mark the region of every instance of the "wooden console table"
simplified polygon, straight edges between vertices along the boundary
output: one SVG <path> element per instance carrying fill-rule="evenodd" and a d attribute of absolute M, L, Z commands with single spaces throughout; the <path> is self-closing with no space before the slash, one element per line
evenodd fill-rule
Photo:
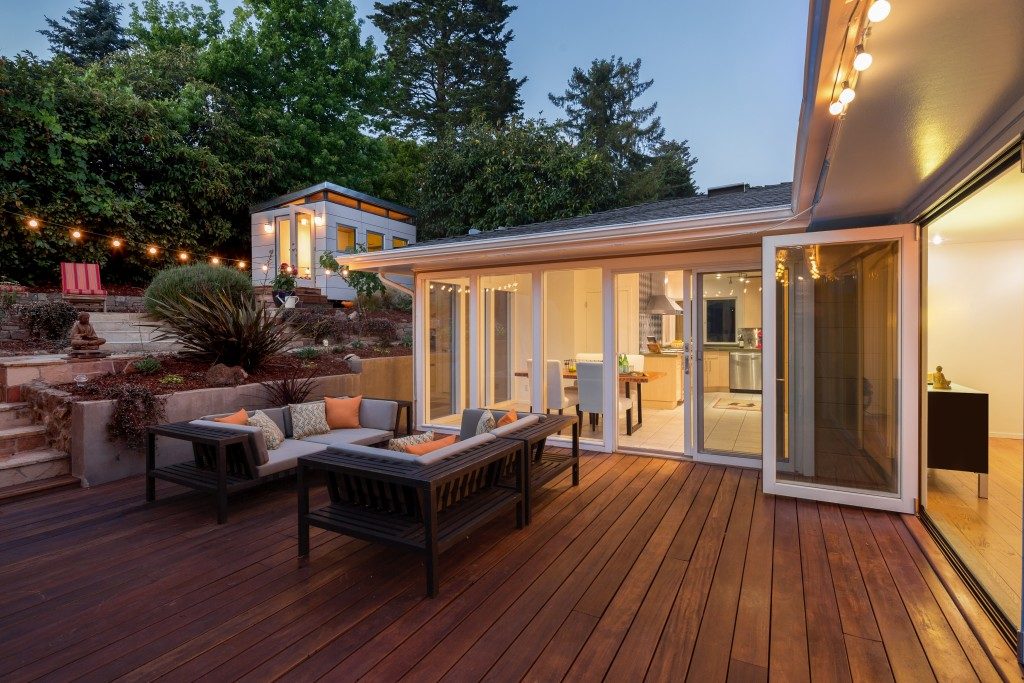
<path fill-rule="evenodd" d="M 985 393 L 953 383 L 950 390 L 939 390 L 929 386 L 927 393 L 927 467 L 932 468 L 978 473 L 978 497 L 988 498 L 989 395 Z"/>

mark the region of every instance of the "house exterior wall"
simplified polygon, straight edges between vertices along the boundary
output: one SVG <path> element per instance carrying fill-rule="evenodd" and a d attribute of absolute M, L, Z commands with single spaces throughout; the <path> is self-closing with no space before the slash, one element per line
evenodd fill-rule
<path fill-rule="evenodd" d="M 395 220 L 369 212 L 327 201 L 320 201 L 300 205 L 275 208 L 251 214 L 251 242 L 252 278 L 254 285 L 269 285 L 280 263 L 293 261 L 291 255 L 277 255 L 277 220 L 283 217 L 289 219 L 294 227 L 296 214 L 305 212 L 324 219 L 320 225 L 314 220 L 314 245 L 312 277 L 309 284 L 318 288 L 331 300 L 348 300 L 355 297 L 355 291 L 336 275 L 327 275 L 319 264 L 319 256 L 326 250 L 338 252 L 337 231 L 339 226 L 355 228 L 357 244 L 366 245 L 368 231 L 384 235 L 384 249 L 393 249 L 395 238 L 404 239 L 411 244 L 416 242 L 416 225 Z M 272 232 L 266 233 L 264 226 L 268 223 L 275 227 Z"/>

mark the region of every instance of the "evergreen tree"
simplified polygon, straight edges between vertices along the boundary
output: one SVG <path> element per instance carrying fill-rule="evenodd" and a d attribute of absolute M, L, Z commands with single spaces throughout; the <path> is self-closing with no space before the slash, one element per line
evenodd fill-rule
<path fill-rule="evenodd" d="M 691 196 L 697 191 L 692 178 L 692 170 L 697 160 L 691 156 L 687 142 L 666 139 L 664 127 L 656 114 L 657 102 L 642 107 L 637 101 L 653 86 L 653 80 L 640 80 L 641 59 L 626 63 L 619 57 L 613 56 L 609 59 L 595 59 L 586 71 L 578 67 L 574 68 L 564 95 L 549 94 L 550 101 L 565 112 L 566 117 L 559 124 L 578 143 L 590 146 L 608 159 L 617 171 L 618 204 L 627 205 L 660 199 Z"/>
<path fill-rule="evenodd" d="M 38 31 L 46 37 L 54 54 L 65 55 L 80 66 L 95 62 L 126 47 L 128 43 L 124 36 L 119 17 L 122 7 L 107 0 L 81 0 L 79 7 L 70 9 L 60 21 L 44 17 L 50 28 Z"/>
<path fill-rule="evenodd" d="M 521 112 L 520 89 L 525 80 L 511 77 L 511 64 L 505 52 L 515 35 L 507 27 L 508 18 L 516 8 L 503 0 L 437 0 L 433 2 L 418 0 L 396 0 L 388 3 L 376 2 L 370 19 L 384 35 L 388 68 L 394 80 L 391 110 L 404 126 L 404 132 L 439 139 L 468 125 L 478 116 L 491 123 L 500 123 Z"/>

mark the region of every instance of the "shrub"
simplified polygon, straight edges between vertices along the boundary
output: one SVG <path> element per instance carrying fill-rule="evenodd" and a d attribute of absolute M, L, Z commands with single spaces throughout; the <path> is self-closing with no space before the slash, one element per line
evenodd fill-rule
<path fill-rule="evenodd" d="M 166 386 L 175 386 L 183 384 L 185 380 L 182 375 L 173 373 L 163 376 L 159 381 L 160 384 Z"/>
<path fill-rule="evenodd" d="M 373 318 L 366 318 L 362 324 L 364 334 L 375 337 L 379 344 L 384 345 L 388 345 L 395 341 L 398 337 L 398 331 L 396 326 L 390 319 L 382 317 L 377 317 Z"/>
<path fill-rule="evenodd" d="M 311 360 L 317 358 L 320 354 L 320 350 L 314 347 L 304 347 L 297 350 L 294 354 L 299 358 L 305 360 Z"/>
<path fill-rule="evenodd" d="M 262 382 L 259 384 L 265 389 L 265 398 L 271 406 L 282 406 L 306 402 L 316 383 L 315 370 L 311 370 L 308 375 L 302 377 L 292 376 L 282 380 Z"/>
<path fill-rule="evenodd" d="M 302 336 L 319 342 L 324 339 L 335 340 L 342 339 L 346 331 L 347 320 L 330 312 L 326 312 L 315 309 L 282 309 L 287 317 L 288 323 Z"/>
<path fill-rule="evenodd" d="M 109 440 L 114 441 L 120 438 L 133 448 L 141 447 L 145 443 L 147 428 L 152 425 L 158 424 L 165 419 L 165 406 L 164 399 L 155 395 L 148 387 L 138 385 L 126 384 L 110 388 L 106 394 L 108 398 L 115 400 L 115 406 L 107 427 Z"/>
<path fill-rule="evenodd" d="M 412 348 L 414 342 L 413 335 L 409 332 L 407 332 L 402 335 L 402 337 L 400 341 L 400 345 L 406 348 Z"/>
<path fill-rule="evenodd" d="M 162 364 L 159 360 L 152 356 L 146 356 L 133 362 L 132 367 L 141 374 L 148 375 L 154 374 L 162 368 Z"/>
<path fill-rule="evenodd" d="M 295 332 L 290 329 L 283 316 L 267 315 L 263 308 L 253 297 L 234 295 L 224 291 L 183 297 L 173 300 L 154 300 L 157 314 L 162 320 L 162 332 L 157 339 L 176 339 L 187 351 L 214 356 L 215 361 L 230 366 L 239 365 L 248 372 L 257 371 L 270 356 L 281 353 L 295 339 Z"/>
<path fill-rule="evenodd" d="M 253 298 L 253 289 L 249 276 L 236 269 L 212 266 L 207 264 L 194 264 L 168 268 L 157 274 L 145 292 L 144 299 L 146 309 L 149 314 L 159 318 L 161 314 L 158 302 L 172 302 L 185 297 L 197 298 L 211 295 L 216 292 L 224 292 L 233 297 Z"/>
<path fill-rule="evenodd" d="M 70 303 L 55 300 L 28 303 L 17 306 L 17 313 L 25 322 L 32 336 L 55 342 L 62 342 L 67 340 L 72 326 L 77 319 L 78 311 Z"/>

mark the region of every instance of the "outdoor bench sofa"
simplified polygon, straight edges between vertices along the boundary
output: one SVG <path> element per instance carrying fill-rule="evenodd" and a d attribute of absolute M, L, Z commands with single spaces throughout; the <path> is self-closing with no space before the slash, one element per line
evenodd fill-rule
<path fill-rule="evenodd" d="M 327 433 L 299 439 L 293 438 L 290 409 L 286 407 L 260 409 L 279 426 L 286 438 L 278 448 L 268 450 L 260 427 L 222 423 L 214 421 L 219 415 L 210 415 L 194 420 L 151 427 L 148 432 L 146 468 L 146 501 L 155 501 L 155 480 L 160 479 L 216 494 L 218 524 L 226 523 L 228 494 L 255 486 L 276 478 L 294 473 L 298 457 L 325 451 L 329 447 L 349 444 L 368 445 L 383 443 L 393 438 L 399 403 L 389 400 L 362 398 L 359 410 L 360 429 L 336 429 Z M 156 440 L 158 436 L 190 441 L 193 449 L 193 460 L 156 468 Z M 256 411 L 246 411 L 250 416 Z"/>
<path fill-rule="evenodd" d="M 491 433 L 509 439 L 522 441 L 526 454 L 526 473 L 524 485 L 525 520 L 528 525 L 532 519 L 532 500 L 536 492 L 545 484 L 567 470 L 571 470 L 573 487 L 579 485 L 579 421 L 577 415 L 563 415 L 528 413 L 516 421 L 502 427 L 495 428 Z M 488 409 L 468 409 L 463 412 L 460 432 L 462 440 L 468 438 L 475 433 L 481 418 Z M 546 450 L 547 437 L 556 435 L 571 427 L 571 447 L 568 453 L 551 452 Z M 489 409 L 496 420 L 503 417 L 507 411 Z"/>
<path fill-rule="evenodd" d="M 309 554 L 309 527 L 314 526 L 373 542 L 379 542 L 417 551 L 426 557 L 427 595 L 436 596 L 439 589 L 438 556 L 477 528 L 498 516 L 514 509 L 516 528 L 524 526 L 525 451 L 521 441 L 499 438 L 490 432 L 474 436 L 421 456 L 358 445 L 332 447 L 323 452 L 301 456 L 298 461 L 298 551 L 301 558 Z M 313 473 L 326 473 L 330 503 L 315 510 L 310 510 L 309 494 L 310 480 Z"/>

